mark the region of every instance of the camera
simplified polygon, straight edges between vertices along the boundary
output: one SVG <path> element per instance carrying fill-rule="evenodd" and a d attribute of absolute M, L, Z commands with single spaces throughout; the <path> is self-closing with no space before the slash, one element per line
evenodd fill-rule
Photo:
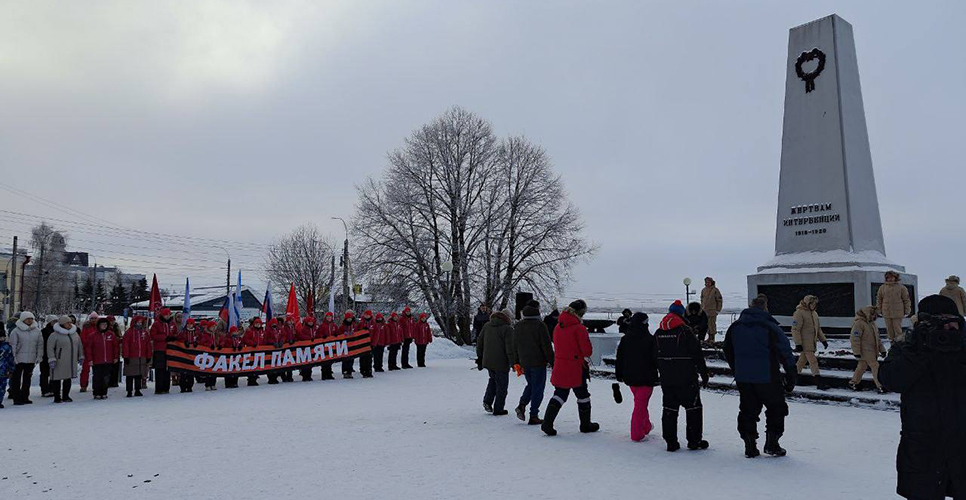
<path fill-rule="evenodd" d="M 920 314 L 920 321 L 916 328 L 917 341 L 924 348 L 938 352 L 956 352 L 964 349 L 963 318 L 951 315 L 926 316 Z"/>

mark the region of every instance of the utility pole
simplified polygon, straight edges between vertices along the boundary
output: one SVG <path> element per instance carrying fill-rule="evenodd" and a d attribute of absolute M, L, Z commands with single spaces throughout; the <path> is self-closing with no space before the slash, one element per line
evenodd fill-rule
<path fill-rule="evenodd" d="M 33 305 L 33 310 L 39 312 L 40 296 L 43 270 L 45 249 L 45 245 L 42 244 L 40 250 L 40 259 L 38 264 L 35 294 L 35 301 Z"/>
<path fill-rule="evenodd" d="M 11 270 L 11 283 L 9 292 L 10 310 L 11 314 L 17 311 L 16 306 L 16 284 L 17 270 L 16 266 L 17 256 L 18 236 L 13 236 L 13 252 Z"/>
<path fill-rule="evenodd" d="M 231 262 L 230 257 L 227 262 L 226 285 L 226 297 L 231 296 L 231 287 L 230 283 L 231 279 Z"/>

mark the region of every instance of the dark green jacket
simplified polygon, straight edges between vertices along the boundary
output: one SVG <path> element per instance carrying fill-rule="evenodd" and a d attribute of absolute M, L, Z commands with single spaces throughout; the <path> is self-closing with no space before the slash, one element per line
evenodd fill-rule
<path fill-rule="evenodd" d="M 513 337 L 515 349 L 512 361 L 525 369 L 530 368 L 542 368 L 553 362 L 554 354 L 550 336 L 546 326 L 539 316 L 533 318 L 527 317 L 515 324 Z"/>
<path fill-rule="evenodd" d="M 510 360 L 514 356 L 513 337 L 513 329 L 510 325 L 510 319 L 498 311 L 491 315 L 490 320 L 484 326 L 477 342 L 477 358 L 482 361 L 482 368 L 504 372 L 509 371 L 511 365 Z"/>

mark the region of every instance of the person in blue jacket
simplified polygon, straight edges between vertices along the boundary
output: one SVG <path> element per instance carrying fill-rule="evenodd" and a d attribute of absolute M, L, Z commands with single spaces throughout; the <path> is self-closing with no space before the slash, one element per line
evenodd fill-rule
<path fill-rule="evenodd" d="M 726 359 L 735 378 L 740 398 L 737 422 L 738 432 L 745 444 L 745 456 L 751 459 L 760 455 L 757 445 L 758 432 L 757 425 L 762 408 L 765 407 L 766 423 L 766 443 L 763 450 L 766 454 L 774 456 L 785 456 L 786 452 L 778 443 L 784 432 L 784 420 L 788 413 L 788 406 L 785 400 L 785 393 L 794 390 L 797 374 L 796 361 L 789 341 L 779 324 L 767 310 L 767 297 L 759 294 L 741 314 L 738 320 L 730 326 L 726 334 L 724 348 Z M 784 378 L 779 369 L 784 368 Z"/>
<path fill-rule="evenodd" d="M 0 409 L 4 408 L 2 403 L 7 389 L 7 383 L 15 368 L 15 361 L 13 351 L 11 346 L 7 341 L 7 336 L 5 328 L 0 328 Z"/>

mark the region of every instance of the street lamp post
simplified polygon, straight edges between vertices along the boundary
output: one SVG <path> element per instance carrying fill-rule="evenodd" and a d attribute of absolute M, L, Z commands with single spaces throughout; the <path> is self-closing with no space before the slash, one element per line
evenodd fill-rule
<path fill-rule="evenodd" d="M 691 292 L 690 289 L 690 285 L 692 284 L 692 280 L 690 278 L 686 278 L 682 281 L 686 288 L 686 299 L 685 303 L 686 305 L 690 303 L 690 295 L 694 294 L 696 292 Z"/>
<path fill-rule="evenodd" d="M 231 278 L 231 262 L 230 253 L 224 248 L 220 246 L 215 247 L 222 250 L 226 254 L 227 260 L 226 285 L 226 297 L 231 296 L 231 284 L 230 286 Z"/>

